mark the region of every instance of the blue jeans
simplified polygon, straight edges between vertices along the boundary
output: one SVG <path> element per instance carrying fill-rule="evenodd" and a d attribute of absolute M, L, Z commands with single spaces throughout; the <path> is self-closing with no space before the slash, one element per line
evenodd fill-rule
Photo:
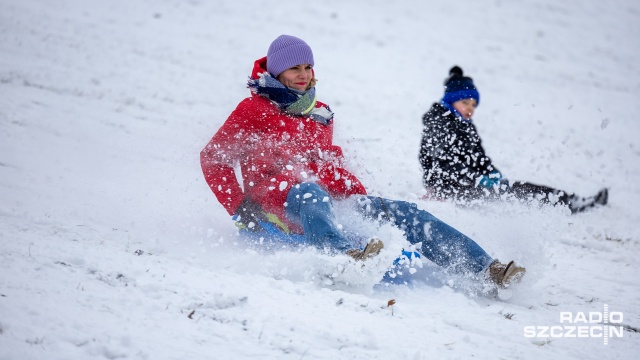
<path fill-rule="evenodd" d="M 354 247 L 352 242 L 346 238 L 342 232 L 338 229 L 333 208 L 332 200 L 327 192 L 318 185 L 314 183 L 303 183 L 295 186 L 290 190 L 287 196 L 285 212 L 288 219 L 293 222 L 302 226 L 304 235 L 307 243 L 319 248 L 328 248 L 343 252 Z"/>
<path fill-rule="evenodd" d="M 421 252 L 428 259 L 438 265 L 449 268 L 458 272 L 470 272 L 477 273 L 485 269 L 493 260 L 476 242 L 445 223 L 426 211 L 418 209 L 417 205 L 409 202 L 391 200 L 369 196 L 358 196 L 355 211 L 368 218 L 383 222 L 389 222 L 404 231 L 407 240 L 412 244 L 422 243 Z M 354 246 L 337 227 L 331 198 L 327 192 L 318 185 L 313 183 L 302 183 L 292 188 L 288 193 L 286 212 L 288 219 L 301 225 L 308 243 L 318 247 L 327 247 L 340 251 L 344 251 Z"/>

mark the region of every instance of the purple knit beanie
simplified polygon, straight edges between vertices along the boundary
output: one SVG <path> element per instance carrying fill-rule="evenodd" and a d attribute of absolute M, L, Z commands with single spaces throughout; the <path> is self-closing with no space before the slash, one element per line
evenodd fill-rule
<path fill-rule="evenodd" d="M 294 66 L 301 64 L 307 64 L 314 65 L 314 60 L 312 51 L 308 44 L 302 40 L 296 37 L 287 35 L 281 35 L 272 42 L 268 50 L 267 57 L 267 70 L 272 76 L 276 78 L 284 71 Z"/>

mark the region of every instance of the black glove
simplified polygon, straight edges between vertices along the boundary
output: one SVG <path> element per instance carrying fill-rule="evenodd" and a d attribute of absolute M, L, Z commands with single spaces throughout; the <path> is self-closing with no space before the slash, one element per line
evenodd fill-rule
<path fill-rule="evenodd" d="M 247 230 L 256 232 L 263 230 L 263 229 L 258 220 L 262 218 L 262 208 L 257 204 L 245 197 L 235 213 L 239 216 L 237 223 L 244 226 Z"/>

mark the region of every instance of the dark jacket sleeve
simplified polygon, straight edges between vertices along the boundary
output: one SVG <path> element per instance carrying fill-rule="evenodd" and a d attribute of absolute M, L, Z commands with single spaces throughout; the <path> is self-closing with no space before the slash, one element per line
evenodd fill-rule
<path fill-rule="evenodd" d="M 437 107 L 435 103 L 430 110 L 424 114 L 422 119 L 423 123 L 423 127 L 419 158 L 424 174 L 423 179 L 426 185 L 430 184 L 442 171 L 441 160 L 445 157 L 448 147 L 444 140 L 448 137 L 445 123 L 446 119 L 442 116 L 442 112 Z"/>
<path fill-rule="evenodd" d="M 480 137 L 474 124 L 471 123 L 467 125 L 468 129 L 469 136 L 472 138 L 469 142 L 469 148 L 467 152 L 469 155 L 473 157 L 474 170 L 476 174 L 476 177 L 488 174 L 495 171 L 499 171 L 490 158 L 486 153 L 482 145 L 482 141 Z"/>

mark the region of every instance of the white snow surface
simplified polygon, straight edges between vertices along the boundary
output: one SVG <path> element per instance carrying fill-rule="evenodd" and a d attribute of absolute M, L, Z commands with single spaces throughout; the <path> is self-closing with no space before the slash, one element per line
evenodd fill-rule
<path fill-rule="evenodd" d="M 640 98 L 640 3 L 632 0 L 598 0 L 318 1 L 163 1 L 1 0 L 0 9 L 0 359 L 449 359 L 635 359 L 640 352 L 639 251 L 640 155 L 638 109 Z M 388 246 L 362 269 L 341 255 L 335 257 L 313 249 L 261 249 L 248 246 L 203 180 L 198 153 L 239 102 L 250 94 L 245 84 L 254 60 L 265 55 L 270 42 L 281 33 L 303 37 L 314 49 L 318 96 L 336 113 L 335 140 L 371 194 L 412 201 L 473 238 L 493 256 L 503 260 L 515 259 L 528 268 L 527 274 L 508 300 L 497 300 L 465 291 L 464 280 L 444 275 L 426 260 L 415 285 L 374 288 L 385 268 L 406 244 L 399 230 L 342 217 L 341 229 L 380 237 Z M 482 97 L 474 119 L 489 155 L 510 179 L 528 180 L 591 196 L 603 186 L 610 187 L 610 205 L 572 217 L 566 209 L 501 205 L 472 210 L 425 200 L 418 159 L 422 115 L 442 94 L 442 81 L 455 63 L 473 77 Z M 560 313 L 602 312 L 605 306 L 624 315 L 623 337 L 601 338 L 525 337 L 525 326 L 558 326 Z"/>

